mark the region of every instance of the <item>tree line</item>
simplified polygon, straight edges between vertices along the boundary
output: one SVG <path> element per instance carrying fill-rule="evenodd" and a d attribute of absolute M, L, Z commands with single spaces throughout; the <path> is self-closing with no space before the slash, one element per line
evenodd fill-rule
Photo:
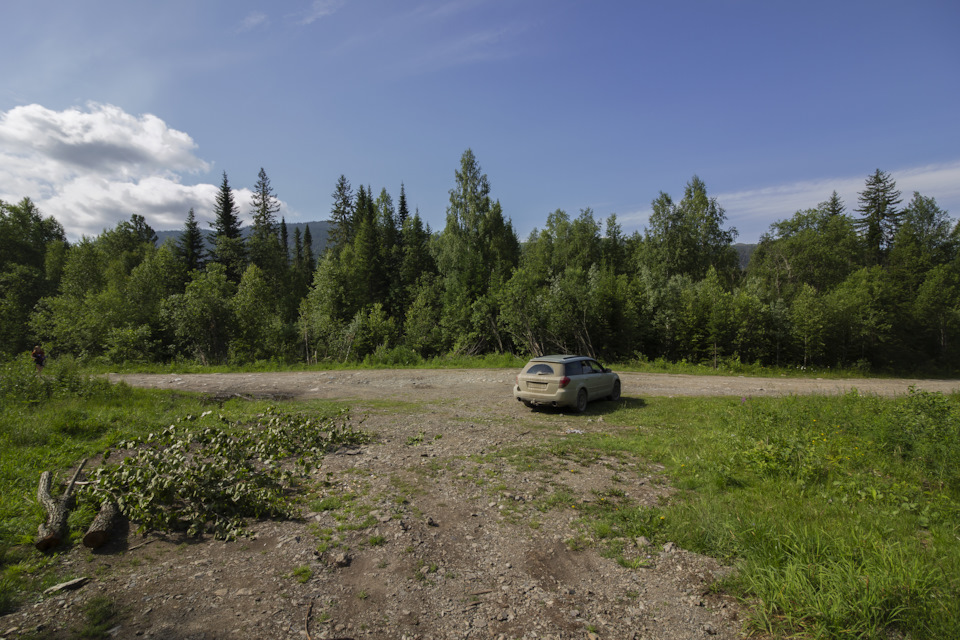
<path fill-rule="evenodd" d="M 178 238 L 156 247 L 156 233 L 136 214 L 98 236 L 69 243 L 59 222 L 42 214 L 30 199 L 0 205 L 0 351 L 10 357 L 41 341 L 49 352 L 112 362 L 194 360 L 206 363 L 274 361 L 344 361 L 411 362 L 448 353 L 581 353 L 616 361 L 658 359 L 713 364 L 737 362 L 785 366 L 834 366 L 906 371 L 951 371 L 958 353 L 960 330 L 960 229 L 933 199 L 916 192 L 906 205 L 891 176 L 879 169 L 868 177 L 852 213 L 834 191 L 829 200 L 770 225 L 744 269 L 740 265 L 724 210 L 696 175 L 687 183 L 679 201 L 661 191 L 644 232 L 624 235 L 615 214 L 600 222 L 588 208 L 573 216 L 558 208 L 521 243 L 471 149 L 465 151 L 455 172 L 443 229 L 434 232 L 408 204 L 402 183 L 398 198 L 339 177 L 332 194 L 330 243 L 319 257 L 313 255 L 309 227 L 290 238 L 268 177 L 261 168 L 249 205 L 254 224 L 246 239 L 240 233 L 239 210 L 225 172 L 216 200 L 211 247 L 208 252 L 192 209 Z"/>

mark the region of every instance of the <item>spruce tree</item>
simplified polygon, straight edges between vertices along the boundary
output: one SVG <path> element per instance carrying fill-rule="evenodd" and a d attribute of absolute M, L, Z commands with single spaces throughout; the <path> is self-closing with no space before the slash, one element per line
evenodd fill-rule
<path fill-rule="evenodd" d="M 409 215 L 408 207 L 405 192 L 405 185 L 401 182 L 401 188 L 399 197 L 397 214 L 398 220 L 397 228 L 401 230 Z"/>
<path fill-rule="evenodd" d="M 303 268 L 307 275 L 311 274 L 315 266 L 315 259 L 312 244 L 312 237 L 309 226 L 306 224 L 303 235 Z"/>
<path fill-rule="evenodd" d="M 252 233 L 248 243 L 251 263 L 257 265 L 263 272 L 265 278 L 275 287 L 280 283 L 285 260 L 282 251 L 276 220 L 276 215 L 280 208 L 279 202 L 274 194 L 265 170 L 261 167 L 251 201 L 253 224 Z"/>
<path fill-rule="evenodd" d="M 284 218 L 282 216 L 280 226 L 280 238 L 282 253 L 284 260 L 284 266 L 288 266 L 290 257 L 288 228 Z"/>
<path fill-rule="evenodd" d="M 901 203 L 900 193 L 896 188 L 896 184 L 889 174 L 878 169 L 867 178 L 865 190 L 857 195 L 860 207 L 855 210 L 863 215 L 855 220 L 855 224 L 865 244 L 868 264 L 882 264 L 899 226 L 902 213 L 896 206 Z"/>
<path fill-rule="evenodd" d="M 224 172 L 221 186 L 216 198 L 216 203 L 214 211 L 215 220 L 211 225 L 214 229 L 212 259 L 217 262 L 226 266 L 228 280 L 238 283 L 246 264 L 246 251 L 241 232 L 238 212 L 226 172 Z"/>
<path fill-rule="evenodd" d="M 176 244 L 177 254 L 183 262 L 186 268 L 187 272 L 200 269 L 204 263 L 204 240 L 198 224 L 195 218 L 194 208 L 190 208 L 187 217 L 184 228 Z"/>
<path fill-rule="evenodd" d="M 842 215 L 845 211 L 845 206 L 842 200 L 835 189 L 828 200 L 820 204 L 820 208 L 830 216 L 837 216 Z"/>
<path fill-rule="evenodd" d="M 331 225 L 329 239 L 329 246 L 336 255 L 347 244 L 351 242 L 354 229 L 354 219 L 355 203 L 352 188 L 345 176 L 341 175 L 337 182 L 335 190 L 332 196 L 334 200 L 330 218 Z"/>
<path fill-rule="evenodd" d="M 302 266 L 303 259 L 301 235 L 299 227 L 294 227 L 294 240 L 293 263 L 293 269 L 295 273 L 300 270 Z"/>

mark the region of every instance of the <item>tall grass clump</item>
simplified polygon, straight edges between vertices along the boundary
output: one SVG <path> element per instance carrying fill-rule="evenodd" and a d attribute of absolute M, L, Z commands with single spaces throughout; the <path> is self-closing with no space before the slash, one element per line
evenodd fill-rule
<path fill-rule="evenodd" d="M 838 397 L 703 399 L 652 398 L 642 405 L 622 404 L 606 421 L 628 427 L 613 434 L 584 438 L 583 447 L 630 452 L 665 464 L 672 485 L 680 489 L 666 505 L 655 508 L 631 508 L 608 501 L 595 504 L 585 524 L 597 538 L 626 539 L 642 535 L 728 560 L 739 569 L 723 586 L 750 602 L 750 626 L 777 637 L 886 638 L 897 632 L 914 639 L 960 637 L 960 399 L 918 391 L 899 398 L 861 397 L 856 392 Z"/>

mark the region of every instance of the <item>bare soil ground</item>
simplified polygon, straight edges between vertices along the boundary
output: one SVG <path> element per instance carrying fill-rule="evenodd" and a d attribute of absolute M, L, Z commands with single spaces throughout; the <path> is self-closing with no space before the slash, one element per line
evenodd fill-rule
<path fill-rule="evenodd" d="M 643 460 L 604 458 L 576 463 L 548 454 L 523 466 L 491 453 L 539 444 L 546 438 L 574 438 L 591 430 L 616 431 L 615 420 L 603 417 L 610 403 L 595 403 L 585 415 L 528 410 L 511 398 L 514 372 L 499 370 L 399 370 L 189 375 L 115 375 L 110 378 L 138 386 L 205 392 L 217 396 L 343 399 L 353 406 L 351 416 L 377 436 L 374 443 L 328 455 L 312 481 L 312 490 L 338 508 L 328 510 L 305 504 L 302 520 L 252 522 L 249 537 L 230 542 L 134 534 L 132 525 L 125 535 L 95 553 L 78 546 L 63 553 L 60 564 L 64 577 L 86 576 L 92 579 L 80 588 L 48 596 L 0 619 L 0 637 L 70 638 L 81 625 L 83 607 L 97 596 L 108 596 L 123 610 L 111 637 L 179 639 L 382 638 L 399 639 L 490 638 L 729 639 L 742 637 L 743 606 L 710 588 L 732 568 L 669 544 L 655 548 L 642 539 L 623 541 L 637 568 L 624 568 L 583 537 L 576 506 L 616 493 L 632 504 L 654 504 L 672 491 L 658 467 Z M 886 395 L 906 393 L 909 387 L 948 392 L 960 387 L 956 381 L 771 379 L 638 374 L 623 374 L 624 401 L 666 395 L 764 395 L 859 392 Z M 538 509 L 555 496 L 563 496 L 563 507 Z M 384 404 L 382 400 L 400 400 L 414 404 Z"/>

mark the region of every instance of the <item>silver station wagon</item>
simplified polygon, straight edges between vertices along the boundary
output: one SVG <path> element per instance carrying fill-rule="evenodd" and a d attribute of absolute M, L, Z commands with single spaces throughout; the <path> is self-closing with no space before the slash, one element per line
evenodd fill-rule
<path fill-rule="evenodd" d="M 529 407 L 542 406 L 565 407 L 573 407 L 579 412 L 584 412 L 589 401 L 604 399 L 619 400 L 621 392 L 621 383 L 618 375 L 591 358 L 582 356 L 564 355 L 550 355 L 531 359 L 517 376 L 514 391 L 515 398 Z"/>

